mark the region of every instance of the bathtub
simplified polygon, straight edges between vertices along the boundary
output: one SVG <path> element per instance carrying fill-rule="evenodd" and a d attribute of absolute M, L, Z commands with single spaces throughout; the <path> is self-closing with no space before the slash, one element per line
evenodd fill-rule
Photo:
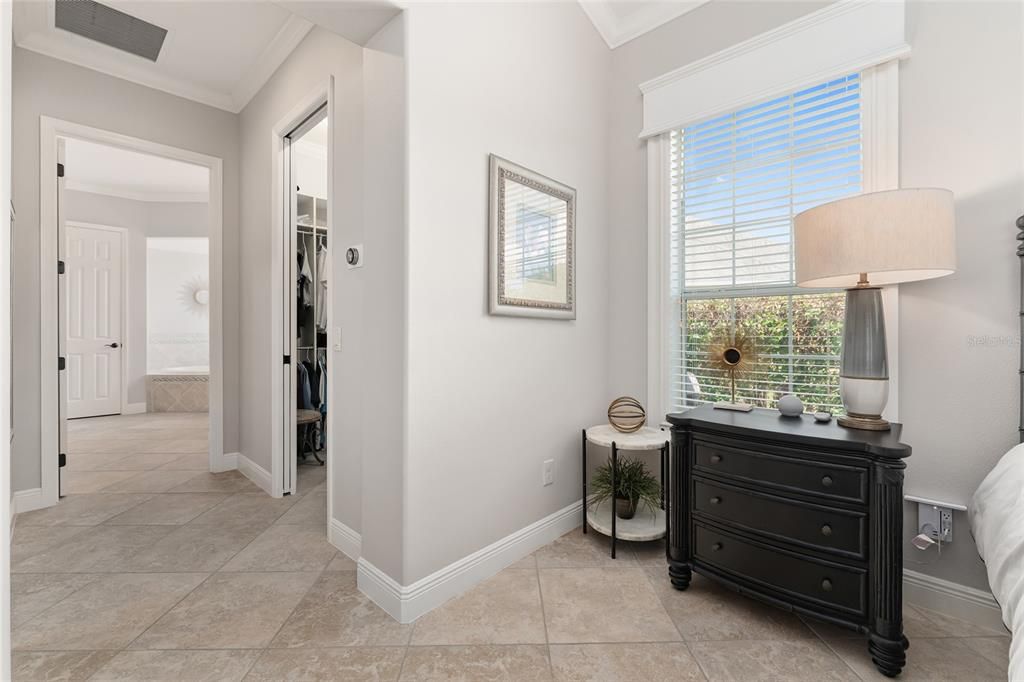
<path fill-rule="evenodd" d="M 151 371 L 147 376 L 147 412 L 207 412 L 209 407 L 209 367 L 196 365 L 172 367 Z"/>

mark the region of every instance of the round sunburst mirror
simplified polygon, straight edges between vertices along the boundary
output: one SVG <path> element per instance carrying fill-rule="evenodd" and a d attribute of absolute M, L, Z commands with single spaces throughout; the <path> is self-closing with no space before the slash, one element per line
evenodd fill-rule
<path fill-rule="evenodd" d="M 716 407 L 741 410 L 745 411 L 751 409 L 750 405 L 736 402 L 736 379 L 751 371 L 757 361 L 757 352 L 756 345 L 752 337 L 742 330 L 731 331 L 725 330 L 716 335 L 709 346 L 708 363 L 711 368 L 725 373 L 729 376 L 731 403 L 717 403 Z"/>
<path fill-rule="evenodd" d="M 209 285 L 207 279 L 201 275 L 197 275 L 184 283 L 180 286 L 178 294 L 178 299 L 184 309 L 189 312 L 201 317 L 207 315 L 209 311 Z"/>

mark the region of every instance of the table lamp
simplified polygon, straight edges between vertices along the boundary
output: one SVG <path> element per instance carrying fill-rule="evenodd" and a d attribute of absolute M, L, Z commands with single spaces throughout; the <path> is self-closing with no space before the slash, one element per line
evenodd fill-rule
<path fill-rule="evenodd" d="M 955 226 L 953 193 L 943 189 L 900 189 L 859 195 L 820 205 L 795 216 L 795 257 L 797 286 L 813 288 L 846 288 L 846 294 L 840 375 L 840 395 L 847 415 L 838 419 L 840 425 L 851 428 L 885 431 L 890 425 L 881 416 L 887 402 L 889 384 L 885 328 L 880 286 L 940 277 L 953 273 L 955 268 Z"/>

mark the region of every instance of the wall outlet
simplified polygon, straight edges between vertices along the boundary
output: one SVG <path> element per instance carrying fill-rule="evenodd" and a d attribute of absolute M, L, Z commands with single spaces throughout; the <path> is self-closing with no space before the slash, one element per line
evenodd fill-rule
<path fill-rule="evenodd" d="M 953 509 L 928 503 L 919 503 L 918 510 L 918 532 L 927 535 L 933 539 L 945 543 L 951 542 L 953 538 Z"/>
<path fill-rule="evenodd" d="M 548 486 L 553 484 L 554 480 L 553 470 L 554 464 L 554 459 L 544 460 L 542 467 L 542 486 Z"/>

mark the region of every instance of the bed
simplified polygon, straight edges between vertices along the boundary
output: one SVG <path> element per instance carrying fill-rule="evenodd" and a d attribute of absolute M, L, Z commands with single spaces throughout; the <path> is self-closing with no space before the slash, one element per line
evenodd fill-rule
<path fill-rule="evenodd" d="M 968 512 L 971 528 L 980 554 L 985 563 L 991 590 L 1001 607 L 1003 622 L 1013 635 L 1011 644 L 1008 676 L 1009 680 L 1024 680 L 1024 343 L 1021 347 L 1021 392 L 1019 432 L 1021 444 L 1012 448 L 1003 456 L 974 493 Z M 1024 215 L 1016 220 L 1016 226 L 1019 231 L 1017 254 L 1021 261 L 1021 338 L 1024 339 Z"/>

